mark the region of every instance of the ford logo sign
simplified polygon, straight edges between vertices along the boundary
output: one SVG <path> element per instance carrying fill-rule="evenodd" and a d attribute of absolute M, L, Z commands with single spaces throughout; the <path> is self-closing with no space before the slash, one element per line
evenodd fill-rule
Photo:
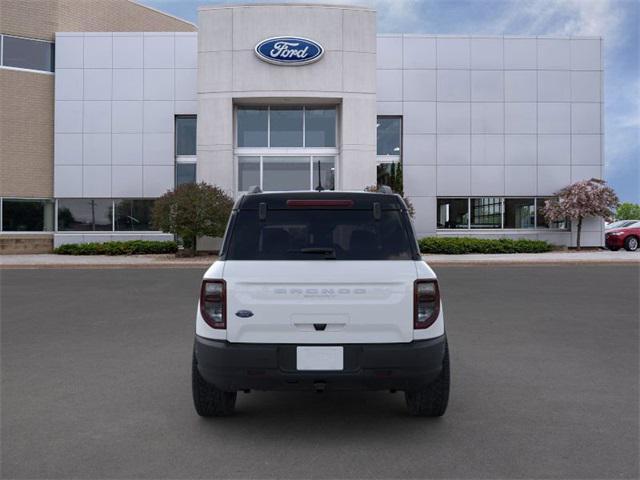
<path fill-rule="evenodd" d="M 324 52 L 323 47 L 318 43 L 312 40 L 300 37 L 274 37 L 263 40 L 255 46 L 255 54 L 262 60 L 269 63 L 280 65 L 289 65 L 293 66 L 309 64 L 319 60 L 322 56 Z"/>

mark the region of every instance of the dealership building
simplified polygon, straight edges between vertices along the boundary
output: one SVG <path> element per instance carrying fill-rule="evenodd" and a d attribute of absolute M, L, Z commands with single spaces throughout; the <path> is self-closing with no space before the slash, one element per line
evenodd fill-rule
<path fill-rule="evenodd" d="M 0 193 L 2 204 L 1 251 L 42 251 L 63 243 L 173 237 L 154 231 L 149 219 L 154 199 L 182 183 L 200 181 L 219 186 L 236 198 L 255 184 L 265 190 L 360 190 L 376 184 L 389 184 L 401 189 L 414 208 L 417 235 L 534 238 L 574 246 L 575 231 L 568 222 L 549 223 L 540 212 L 543 202 L 561 188 L 581 179 L 603 178 L 603 63 L 601 38 L 578 37 L 528 37 L 409 34 L 377 35 L 375 10 L 357 6 L 283 4 L 206 6 L 199 8 L 197 26 L 127 0 L 79 2 L 57 0 L 26 9 L 25 2 L 9 0 L 2 4 L 1 26 L 0 89 L 2 94 Z M 603 222 L 589 218 L 583 225 L 582 245 L 603 245 Z M 203 249 L 215 249 L 215 240 L 201 242 Z"/>

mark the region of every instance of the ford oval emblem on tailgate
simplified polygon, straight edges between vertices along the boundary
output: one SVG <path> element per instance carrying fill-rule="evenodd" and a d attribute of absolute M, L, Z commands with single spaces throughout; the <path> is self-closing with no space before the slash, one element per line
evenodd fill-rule
<path fill-rule="evenodd" d="M 248 318 L 253 316 L 253 312 L 249 310 L 240 310 L 236 312 L 236 316 L 240 317 L 241 318 Z"/>

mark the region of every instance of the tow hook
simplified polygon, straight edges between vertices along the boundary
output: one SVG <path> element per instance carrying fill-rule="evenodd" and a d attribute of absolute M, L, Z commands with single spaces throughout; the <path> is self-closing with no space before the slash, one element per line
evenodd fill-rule
<path fill-rule="evenodd" d="M 326 386 L 326 382 L 322 381 L 318 381 L 313 383 L 316 393 L 321 393 L 325 391 Z"/>

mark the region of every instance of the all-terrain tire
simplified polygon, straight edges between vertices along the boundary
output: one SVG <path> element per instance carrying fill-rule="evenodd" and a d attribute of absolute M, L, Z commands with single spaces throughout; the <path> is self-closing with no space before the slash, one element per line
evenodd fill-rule
<path fill-rule="evenodd" d="M 450 388 L 450 373 L 448 343 L 445 343 L 445 354 L 443 360 L 442 370 L 437 378 L 423 389 L 416 391 L 405 391 L 405 397 L 407 408 L 410 414 L 414 416 L 437 417 L 444 415 L 447 408 Z"/>
<path fill-rule="evenodd" d="M 194 355 L 192 361 L 192 392 L 195 409 L 198 414 L 203 417 L 217 417 L 228 416 L 234 413 L 235 407 L 237 392 L 226 392 L 219 389 L 205 380 L 199 373 L 196 360 Z"/>
<path fill-rule="evenodd" d="M 638 238 L 634 236 L 630 236 L 625 239 L 624 246 L 625 250 L 630 251 L 634 251 L 638 250 L 639 244 L 640 243 Z"/>

